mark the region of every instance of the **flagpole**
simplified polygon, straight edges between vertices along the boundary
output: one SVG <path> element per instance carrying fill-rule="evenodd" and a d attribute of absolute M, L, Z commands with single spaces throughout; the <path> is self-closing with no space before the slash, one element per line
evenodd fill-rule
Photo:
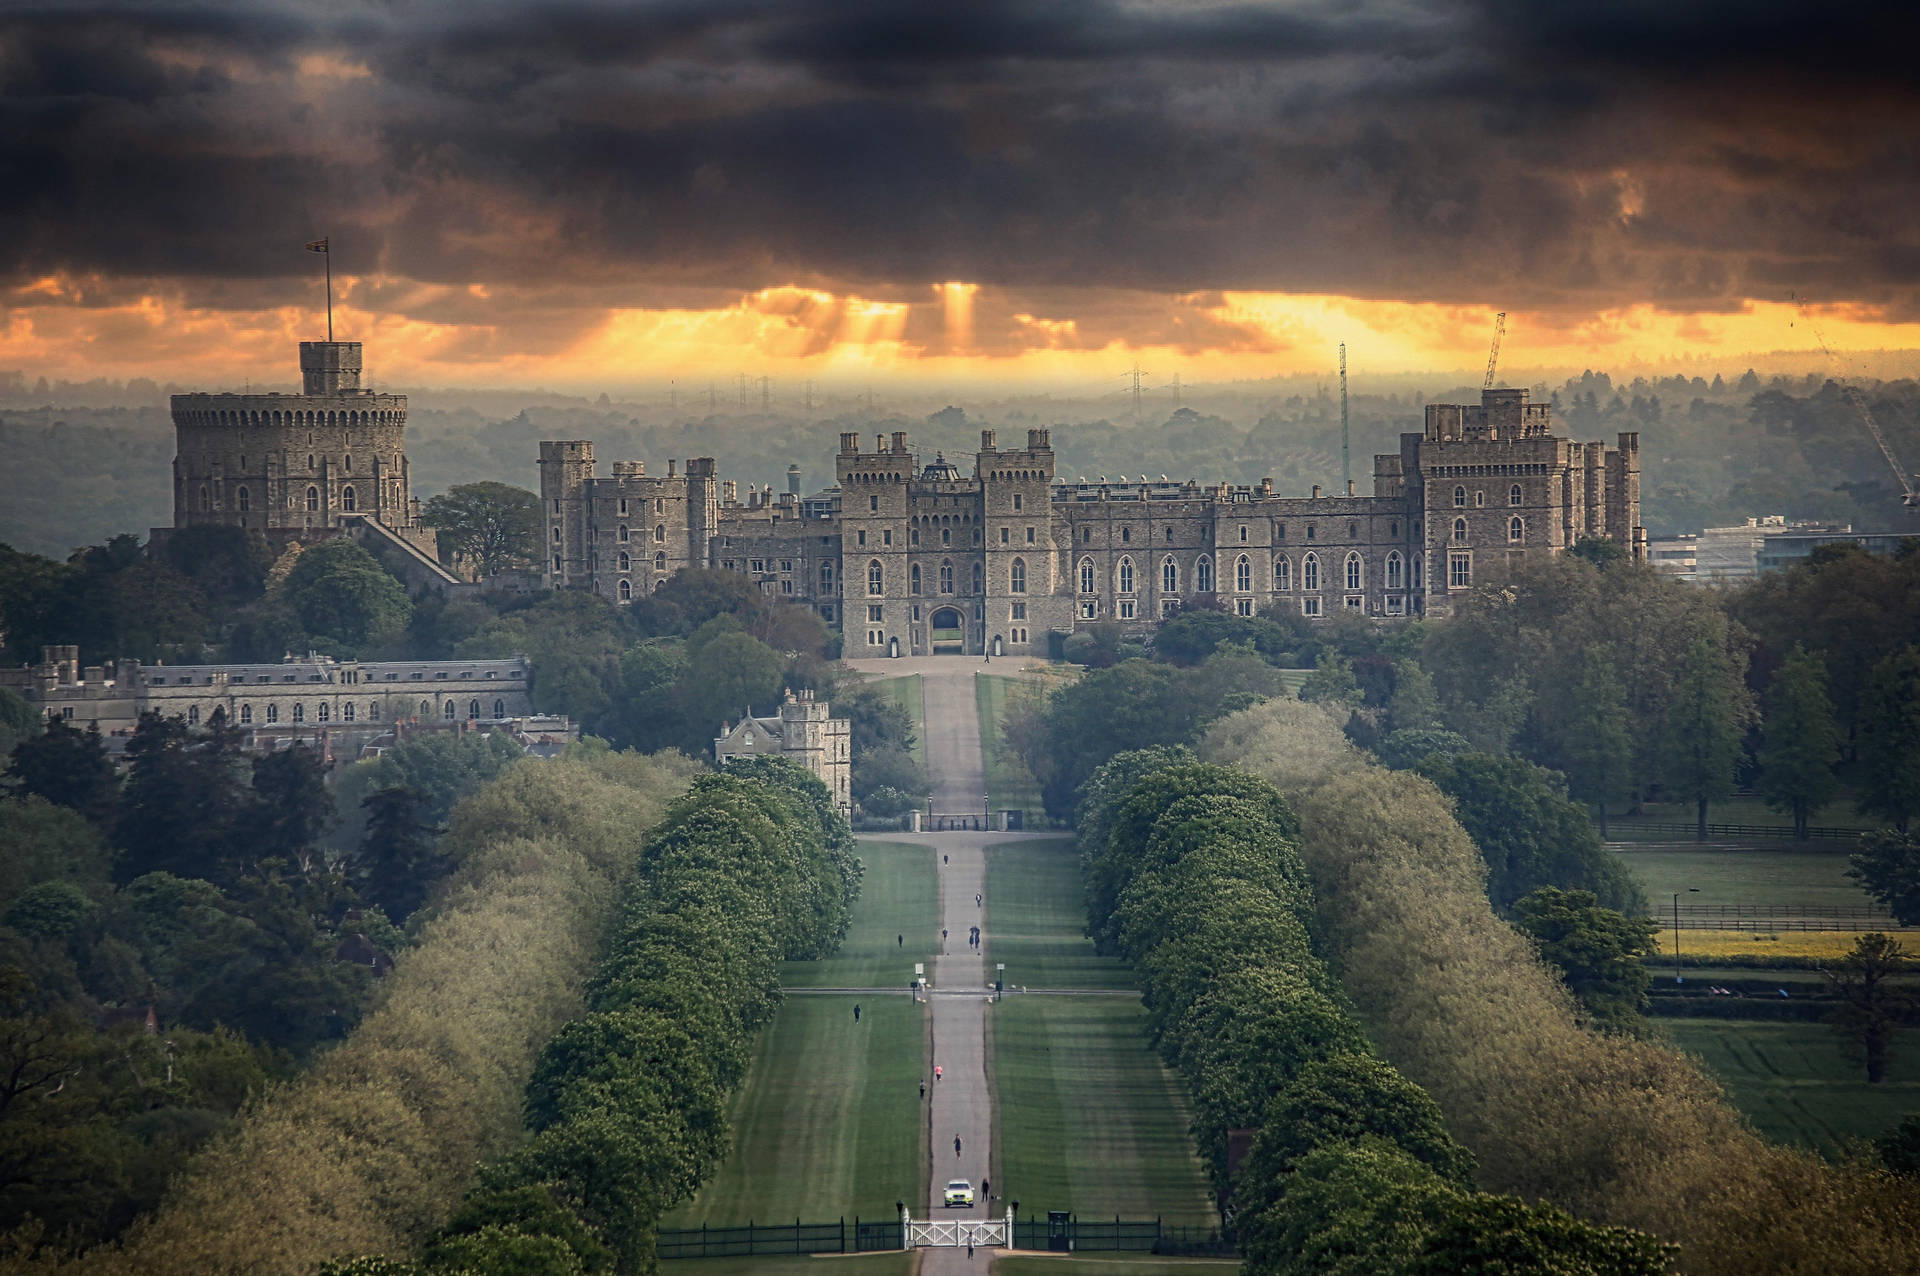
<path fill-rule="evenodd" d="M 330 345 L 334 341 L 331 305 L 331 269 L 330 236 L 327 250 L 322 254 L 325 259 L 328 332 L 328 341 Z"/>

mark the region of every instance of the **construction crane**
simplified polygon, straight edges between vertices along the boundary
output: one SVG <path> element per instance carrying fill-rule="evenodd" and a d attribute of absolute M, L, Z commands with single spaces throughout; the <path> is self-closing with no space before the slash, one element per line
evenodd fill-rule
<path fill-rule="evenodd" d="M 1350 440 L 1348 406 L 1346 344 L 1341 342 L 1339 349 L 1340 405 L 1343 478 L 1346 491 L 1350 493 L 1352 488 L 1352 479 L 1350 463 Z"/>
<path fill-rule="evenodd" d="M 1483 389 L 1490 389 L 1494 388 L 1497 363 L 1506 320 L 1506 312 L 1499 312 L 1496 316 L 1496 322 L 1489 354 Z"/>
<path fill-rule="evenodd" d="M 1856 411 L 1893 472 L 1902 492 L 1903 504 L 1908 507 L 1920 507 L 1920 491 L 1916 490 L 1913 478 L 1901 463 L 1884 433 L 1872 414 L 1863 394 L 1841 373 L 1837 360 L 1825 341 L 1816 321 L 1804 302 L 1796 300 L 1800 315 L 1805 319 L 1834 375 L 1835 383 Z"/>

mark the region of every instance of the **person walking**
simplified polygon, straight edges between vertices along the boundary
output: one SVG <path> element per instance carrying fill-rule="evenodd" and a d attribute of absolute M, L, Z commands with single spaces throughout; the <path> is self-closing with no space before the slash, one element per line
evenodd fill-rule
<path fill-rule="evenodd" d="M 981 1199 L 987 1204 L 990 1209 L 991 1205 L 990 1180 L 983 1178 L 981 1184 Z"/>
<path fill-rule="evenodd" d="M 967 1257 L 971 1261 L 974 1254 L 974 1237 L 972 1229 L 969 1228 L 967 1234 Z"/>
<path fill-rule="evenodd" d="M 937 1083 L 942 1079 L 943 1073 L 943 1069 L 940 1065 L 936 1065 L 935 1070 L 935 1078 Z"/>
<path fill-rule="evenodd" d="M 897 935 L 897 945 L 903 949 L 904 943 L 904 935 L 902 933 Z"/>
<path fill-rule="evenodd" d="M 982 893 L 976 892 L 976 906 L 978 907 L 982 905 L 983 898 Z"/>
<path fill-rule="evenodd" d="M 919 1090 L 920 1098 L 924 1101 L 927 1094 L 927 1086 L 923 1079 L 919 1084 Z"/>
<path fill-rule="evenodd" d="M 954 1140 L 954 1145 L 956 1158 L 960 1157 L 962 1153 L 962 1139 L 957 1133 Z"/>
<path fill-rule="evenodd" d="M 942 861 L 943 865 L 949 864 L 949 859 L 948 855 L 943 853 Z"/>
<path fill-rule="evenodd" d="M 853 1007 L 853 1018 L 857 1024 L 861 1018 L 861 1006 L 856 1002 Z"/>

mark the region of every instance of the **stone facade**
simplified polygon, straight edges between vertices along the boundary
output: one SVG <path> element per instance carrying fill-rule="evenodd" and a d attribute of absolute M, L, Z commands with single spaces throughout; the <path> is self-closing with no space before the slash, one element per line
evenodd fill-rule
<path fill-rule="evenodd" d="M 1584 536 L 1611 536 L 1642 559 L 1637 434 L 1620 434 L 1615 447 L 1554 436 L 1549 409 L 1517 389 L 1484 391 L 1480 405 L 1427 405 L 1423 433 L 1402 435 L 1400 452 L 1375 457 L 1373 493 L 1282 497 L 1272 487 L 1164 481 L 1057 481 L 1049 430 L 1029 429 L 1024 446 L 1003 450 L 989 429 L 967 475 L 941 455 L 924 464 L 901 431 L 862 447 L 859 434 L 841 435 L 834 489 L 811 498 L 761 491 L 740 503 L 730 482 L 716 486 L 711 459 L 689 460 L 686 475 L 648 480 L 640 463 L 616 465 L 613 479 L 596 479 L 590 442 L 541 444 L 542 491 L 550 541 L 549 585 L 589 588 L 621 603 L 652 590 L 681 565 L 747 572 L 767 594 L 806 603 L 841 630 L 848 657 L 943 653 L 1048 654 L 1048 635 L 1107 620 L 1144 633 L 1185 606 L 1221 606 L 1242 616 L 1282 607 L 1314 620 L 1345 611 L 1388 620 L 1445 611 L 1451 598 L 1502 573 L 1519 557 L 1560 553 Z M 646 556 L 631 551 L 637 532 Z"/>
<path fill-rule="evenodd" d="M 300 342 L 302 394 L 191 393 L 171 397 L 178 449 L 173 467 L 174 529 L 212 524 L 261 531 L 277 549 L 294 540 L 307 542 L 347 533 L 368 520 L 431 558 L 435 549 L 433 533 L 419 524 L 419 505 L 410 494 L 405 439 L 407 396 L 362 390 L 360 342 Z"/>
<path fill-rule="evenodd" d="M 795 762 L 826 784 L 843 815 L 851 812 L 850 722 L 831 717 L 829 702 L 815 700 L 812 690 L 788 691 L 776 717 L 759 718 L 749 715 L 736 725 L 725 725 L 713 744 L 716 761 L 722 767 L 736 757 L 778 756 Z"/>
<path fill-rule="evenodd" d="M 61 717 L 78 730 L 93 726 L 109 737 L 130 735 L 143 712 L 159 712 L 200 726 L 224 709 L 228 723 L 253 736 L 307 735 L 313 727 L 377 732 L 398 722 L 489 723 L 523 718 L 530 714 L 530 667 L 526 659 L 447 661 L 341 661 L 317 654 L 273 664 L 147 666 L 127 659 L 112 667 L 79 667 L 77 647 L 46 647 L 41 665 L 0 672 L 0 683 L 17 691 L 49 717 Z"/>

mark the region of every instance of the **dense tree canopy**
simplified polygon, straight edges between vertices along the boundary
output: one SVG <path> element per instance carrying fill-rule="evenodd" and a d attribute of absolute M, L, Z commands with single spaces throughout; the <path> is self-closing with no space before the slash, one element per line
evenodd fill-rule
<path fill-rule="evenodd" d="M 420 521 L 438 532 L 442 559 L 467 563 L 483 579 L 537 561 L 542 533 L 538 495 L 530 491 L 499 482 L 480 482 L 456 486 L 427 500 Z"/>

